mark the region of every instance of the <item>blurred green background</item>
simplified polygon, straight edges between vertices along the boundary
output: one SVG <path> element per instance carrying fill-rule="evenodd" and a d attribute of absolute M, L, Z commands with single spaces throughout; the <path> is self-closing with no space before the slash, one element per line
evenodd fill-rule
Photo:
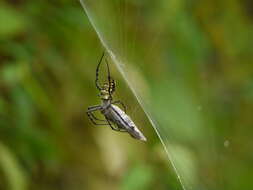
<path fill-rule="evenodd" d="M 252 63 L 253 53 L 253 5 L 250 0 L 196 1 L 177 0 L 139 1 L 129 0 L 83 1 L 90 15 L 90 19 L 86 15 L 79 1 L 61 0 L 56 1 L 42 0 L 2 0 L 0 4 L 0 190 L 48 189 L 77 190 L 83 189 L 94 190 L 147 190 L 151 189 L 166 190 L 192 189 L 197 190 L 246 190 L 253 189 L 253 116 L 253 67 Z M 147 144 L 131 138 L 128 134 L 117 133 L 106 127 L 94 127 L 88 119 L 85 112 L 88 106 L 100 103 L 94 83 L 96 66 L 104 48 L 105 44 L 123 63 L 111 61 L 112 76 L 117 80 L 116 99 L 120 99 L 127 105 L 129 114 L 148 139 Z M 148 119 L 152 119 L 166 149 L 165 150 Z M 103 46 L 95 32 L 99 32 L 104 41 Z M 122 73 L 130 86 L 123 80 Z M 94 21 L 96 31 L 90 21 Z M 105 77 L 102 69 L 100 77 Z M 143 106 L 139 105 L 136 96 Z"/>

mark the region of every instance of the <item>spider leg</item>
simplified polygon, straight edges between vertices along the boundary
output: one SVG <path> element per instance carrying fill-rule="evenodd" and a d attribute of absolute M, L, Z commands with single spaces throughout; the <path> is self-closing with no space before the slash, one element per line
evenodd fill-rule
<path fill-rule="evenodd" d="M 117 128 L 114 128 L 108 119 L 106 118 L 107 121 L 112 130 L 118 131 L 117 130 Z"/>
<path fill-rule="evenodd" d="M 123 107 L 125 114 L 126 112 L 126 106 L 123 104 L 124 103 L 119 100 L 112 102 L 112 104 L 119 104 Z"/>
<path fill-rule="evenodd" d="M 88 107 L 88 111 L 97 111 L 102 109 L 103 108 L 99 105 L 94 105 L 96 106 L 90 106 Z"/>
<path fill-rule="evenodd" d="M 107 75 L 109 88 L 108 90 L 110 99 L 112 99 L 111 90 L 111 78 L 110 71 L 107 59 L 105 59 L 107 67 L 107 71 L 108 77 Z"/>
<path fill-rule="evenodd" d="M 94 112 L 88 112 L 91 117 L 95 120 L 97 121 L 101 121 L 106 122 L 106 120 L 100 119 L 96 117 L 93 113 Z"/>
<path fill-rule="evenodd" d="M 101 87 L 99 85 L 99 68 L 102 61 L 105 53 L 103 51 L 103 53 L 100 59 L 96 69 L 96 75 L 95 84 L 97 89 L 100 90 L 101 90 Z"/>
<path fill-rule="evenodd" d="M 109 124 L 109 126 L 110 126 L 112 130 L 119 132 L 127 132 L 127 130 L 118 128 L 114 128 L 110 122 L 110 121 L 106 119 Z"/>
<path fill-rule="evenodd" d="M 94 119 L 98 121 L 102 121 L 106 122 L 106 120 L 100 119 L 95 116 L 92 112 L 98 111 L 103 109 L 102 108 L 100 105 L 94 105 L 96 106 L 92 106 L 88 107 L 88 109 L 87 113 L 88 111 L 93 118 Z"/>
<path fill-rule="evenodd" d="M 87 115 L 91 121 L 94 125 L 108 125 L 108 121 L 107 123 L 96 123 L 96 121 L 106 121 L 104 120 L 99 119 L 94 116 L 93 112 L 98 111 L 102 109 L 102 107 L 98 105 L 99 106 L 92 106 L 88 107 L 88 110 L 86 111 Z"/>
<path fill-rule="evenodd" d="M 89 117 L 90 121 L 95 125 L 100 126 L 104 125 L 102 126 L 108 125 L 108 123 L 96 123 L 96 122 L 91 113 L 92 112 L 86 112 L 88 117 Z"/>
<path fill-rule="evenodd" d="M 126 130 L 117 128 L 114 128 L 108 119 L 106 119 L 108 123 L 112 130 L 119 132 L 128 132 Z"/>

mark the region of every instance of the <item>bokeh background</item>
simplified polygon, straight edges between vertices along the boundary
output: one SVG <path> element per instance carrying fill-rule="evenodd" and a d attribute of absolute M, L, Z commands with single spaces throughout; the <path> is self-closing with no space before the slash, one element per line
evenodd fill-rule
<path fill-rule="evenodd" d="M 253 5 L 250 0 L 196 1 L 174 0 L 142 1 L 126 0 L 83 0 L 89 19 L 79 1 L 63 0 L 54 1 L 44 0 L 2 0 L 0 4 L 0 190 L 42 190 L 47 189 L 78 190 L 82 189 L 95 190 L 147 190 L 151 189 L 172 190 L 187 189 L 202 190 L 246 190 L 253 189 L 253 140 L 253 67 L 252 63 L 253 51 Z M 149 140 L 145 143 L 133 139 L 127 134 L 117 133 L 106 127 L 94 127 L 88 119 L 85 112 L 88 106 L 100 103 L 94 83 L 96 65 L 104 49 L 112 51 L 108 55 L 113 76 L 117 82 L 115 99 L 121 99 L 127 106 L 127 112 Z M 102 81 L 107 75 L 103 68 L 100 73 Z M 115 55 L 116 59 L 110 59 L 110 55 Z M 154 129 L 159 133 L 159 139 Z"/>

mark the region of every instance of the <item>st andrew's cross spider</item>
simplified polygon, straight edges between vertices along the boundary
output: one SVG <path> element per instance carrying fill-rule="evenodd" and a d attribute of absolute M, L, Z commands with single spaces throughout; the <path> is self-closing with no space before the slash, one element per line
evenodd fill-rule
<path fill-rule="evenodd" d="M 95 83 L 96 87 L 99 91 L 99 98 L 100 96 L 102 102 L 101 105 L 97 105 L 88 107 L 87 114 L 92 123 L 97 126 L 103 125 L 106 126 L 110 126 L 112 130 L 129 133 L 132 137 L 139 140 L 146 141 L 146 138 L 142 133 L 137 127 L 132 120 L 126 113 L 126 108 L 123 103 L 119 100 L 117 101 L 113 101 L 113 97 L 112 96 L 115 91 L 115 81 L 111 78 L 110 73 L 110 71 L 107 59 L 105 57 L 105 60 L 107 68 L 107 82 L 106 82 L 101 86 L 100 87 L 99 80 L 99 70 L 100 66 L 104 59 L 105 53 L 103 53 L 100 59 L 96 69 L 96 76 Z M 106 119 L 98 119 L 93 113 L 97 111 L 101 111 L 100 112 L 104 117 Z M 116 104 L 120 104 L 124 109 L 124 111 L 117 106 L 116 105 Z"/>

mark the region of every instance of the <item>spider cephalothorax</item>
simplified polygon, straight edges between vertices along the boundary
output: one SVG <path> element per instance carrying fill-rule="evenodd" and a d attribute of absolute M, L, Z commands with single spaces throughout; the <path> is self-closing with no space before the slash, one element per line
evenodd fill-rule
<path fill-rule="evenodd" d="M 115 83 L 113 79 L 111 79 L 110 84 L 109 86 L 108 83 L 104 83 L 101 88 L 100 91 L 100 95 L 101 99 L 105 100 L 112 99 L 112 94 L 114 93 L 115 89 Z"/>
<path fill-rule="evenodd" d="M 146 141 L 145 137 L 139 130 L 131 119 L 126 113 L 126 108 L 122 102 L 118 100 L 119 101 L 113 101 L 112 95 L 115 91 L 115 82 L 111 77 L 108 63 L 106 58 L 105 60 L 107 67 L 107 75 L 108 73 L 107 79 L 108 81 L 104 83 L 101 87 L 99 84 L 99 78 L 98 80 L 99 72 L 99 68 L 102 61 L 103 61 L 104 53 L 103 54 L 96 69 L 96 76 L 95 83 L 97 88 L 100 92 L 100 97 L 102 100 L 102 104 L 100 105 L 92 106 L 88 107 L 87 114 L 91 121 L 94 125 L 108 125 L 114 130 L 122 132 L 127 132 L 134 138 L 141 140 Z M 104 115 L 105 119 L 106 120 L 99 119 L 92 113 L 99 111 Z M 114 104 L 119 104 L 124 108 L 124 112 L 117 106 Z M 97 121 L 102 122 L 104 123 L 97 123 Z"/>

